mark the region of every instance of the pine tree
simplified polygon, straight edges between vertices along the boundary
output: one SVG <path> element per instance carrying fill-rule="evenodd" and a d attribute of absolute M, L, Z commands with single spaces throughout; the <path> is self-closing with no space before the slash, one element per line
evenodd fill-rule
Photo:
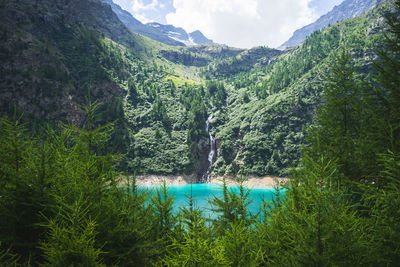
<path fill-rule="evenodd" d="M 172 243 L 168 250 L 167 256 L 161 262 L 168 266 L 225 266 L 229 263 L 224 254 L 224 249 L 222 243 L 213 240 L 209 229 L 203 216 L 202 210 L 196 206 L 196 202 L 191 193 L 187 199 L 188 206 L 181 209 L 181 214 L 183 221 L 183 235 L 182 239 L 172 238 Z"/>
<path fill-rule="evenodd" d="M 36 260 L 38 253 L 36 246 L 37 240 L 42 233 L 36 224 L 40 222 L 40 217 L 39 212 L 44 212 L 46 204 L 52 201 L 42 193 L 49 187 L 43 182 L 45 181 L 43 170 L 45 167 L 43 161 L 48 160 L 48 155 L 40 156 L 40 160 L 38 160 L 39 149 L 35 147 L 36 142 L 31 137 L 27 136 L 27 131 L 24 125 L 18 120 L 11 121 L 4 118 L 1 122 L 0 127 L 0 218 L 0 239 L 5 247 L 11 249 L 10 253 L 17 253 L 22 262 L 30 258 Z"/>
<path fill-rule="evenodd" d="M 323 97 L 324 103 L 318 111 L 317 117 L 309 138 L 311 150 L 317 148 L 321 150 L 311 152 L 317 157 L 322 154 L 327 157 L 333 159 L 338 159 L 339 170 L 348 179 L 355 179 L 360 176 L 361 171 L 356 162 L 355 155 L 357 148 L 357 142 L 359 135 L 361 111 L 361 102 L 359 86 L 355 79 L 355 71 L 351 56 L 344 48 L 336 57 L 334 63 L 330 68 L 325 87 Z"/>
<path fill-rule="evenodd" d="M 378 161 L 381 169 L 380 176 L 384 181 L 379 188 L 372 186 L 363 185 L 364 192 L 362 204 L 369 209 L 369 219 L 371 226 L 371 230 L 369 234 L 372 240 L 374 252 L 373 263 L 377 266 L 389 266 L 397 264 L 400 260 L 400 193 L 400 155 L 392 152 L 388 152 L 380 155 Z"/>
<path fill-rule="evenodd" d="M 221 242 L 223 245 L 226 257 L 229 262 L 229 266 L 257 266 L 261 264 L 264 256 L 262 251 L 253 240 L 253 230 L 246 225 L 244 221 L 237 221 L 230 224 L 229 230 L 226 230 L 222 237 Z"/>
<path fill-rule="evenodd" d="M 388 148 L 393 152 L 400 152 L 400 61 L 400 20 L 399 16 L 400 8 L 400 1 L 398 0 L 394 4 L 395 8 L 394 12 L 385 15 L 388 30 L 385 36 L 383 49 L 377 51 L 378 57 L 378 61 L 374 63 L 375 69 L 375 78 L 378 84 L 373 84 L 376 88 L 371 98 L 369 104 L 373 107 L 369 113 L 373 118 L 373 123 L 372 125 L 374 132 L 371 133 L 372 137 L 371 141 L 376 143 L 377 149 L 382 148 L 376 153 L 385 153 Z"/>
<path fill-rule="evenodd" d="M 219 234 L 226 232 L 224 231 L 229 228 L 229 223 L 234 222 L 235 220 L 235 210 L 236 206 L 234 202 L 235 198 L 233 192 L 228 189 L 226 182 L 225 177 L 223 179 L 222 190 L 223 196 L 220 198 L 214 195 L 209 201 L 210 205 L 212 206 L 212 210 L 215 214 L 219 214 L 213 221 L 214 226 Z"/>
<path fill-rule="evenodd" d="M 400 217 L 399 211 L 400 203 L 399 193 L 400 185 L 400 109 L 400 0 L 394 2 L 394 12 L 385 15 L 388 28 L 388 32 L 385 36 L 385 44 L 384 49 L 378 51 L 379 60 L 375 63 L 376 77 L 376 89 L 369 102 L 372 108 L 368 109 L 372 119 L 371 130 L 368 134 L 368 141 L 373 144 L 373 148 L 376 165 L 373 175 L 379 178 L 374 180 L 373 184 L 369 185 L 362 185 L 364 201 L 363 203 L 369 210 L 370 219 L 373 231 L 371 232 L 375 246 L 374 265 L 396 265 L 400 260 L 400 237 L 399 233 Z"/>
<path fill-rule="evenodd" d="M 18 256 L 12 253 L 9 248 L 7 249 L 2 249 L 2 245 L 0 242 L 0 266 L 7 266 L 14 267 L 18 266 Z"/>
<path fill-rule="evenodd" d="M 43 251 L 46 262 L 45 266 L 102 266 L 101 261 L 99 260 L 101 253 L 100 249 L 95 248 L 95 231 L 96 225 L 89 215 L 89 208 L 85 206 L 85 201 L 78 199 L 72 205 L 64 204 L 62 199 L 59 199 L 57 204 L 58 210 L 54 219 L 48 219 L 48 223 L 41 225 L 49 229 L 47 240 L 40 243 L 40 247 Z"/>
<path fill-rule="evenodd" d="M 292 180 L 286 190 L 282 205 L 271 206 L 266 222 L 258 226 L 256 237 L 260 245 L 266 253 L 265 258 L 267 264 L 278 266 L 293 266 L 297 265 L 310 266 L 322 266 L 327 265 L 340 266 L 371 264 L 370 252 L 372 247 L 365 235 L 368 230 L 367 225 L 363 219 L 359 217 L 353 205 L 347 201 L 339 183 L 337 166 L 335 161 L 329 159 L 322 155 L 316 160 L 305 154 L 300 168 L 293 173 Z"/>
<path fill-rule="evenodd" d="M 151 197 L 151 204 L 154 215 L 151 227 L 152 235 L 152 239 L 154 240 L 154 244 L 158 249 L 154 252 L 160 257 L 164 256 L 166 252 L 166 248 L 170 243 L 170 237 L 173 236 L 173 231 L 176 224 L 176 219 L 173 213 L 174 196 L 171 195 L 168 190 L 168 187 L 164 181 L 162 186 L 154 191 Z"/>
<path fill-rule="evenodd" d="M 223 234 L 227 230 L 231 229 L 232 225 L 240 224 L 246 227 L 250 226 L 254 221 L 254 215 L 250 214 L 248 207 L 251 203 L 250 194 L 250 190 L 246 187 L 244 183 L 246 179 L 242 174 L 236 178 L 238 193 L 236 193 L 234 189 L 229 190 L 226 181 L 223 177 L 222 192 L 222 197 L 214 196 L 208 201 L 212 207 L 212 211 L 217 215 L 212 221 L 215 228 L 218 233 Z"/>

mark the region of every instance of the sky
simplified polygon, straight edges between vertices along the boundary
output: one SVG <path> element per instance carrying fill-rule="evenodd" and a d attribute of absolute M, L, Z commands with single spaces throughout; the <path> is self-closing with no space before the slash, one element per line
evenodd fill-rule
<path fill-rule="evenodd" d="M 336 5 L 340 4 L 344 0 L 112 0 L 126 10 L 143 23 L 152 22 L 158 22 L 164 24 L 171 24 L 177 27 L 182 27 L 188 32 L 199 30 L 208 38 L 218 43 L 240 48 L 249 48 L 257 46 L 277 47 L 290 38 L 294 31 L 313 22 L 321 16 L 329 11 Z"/>

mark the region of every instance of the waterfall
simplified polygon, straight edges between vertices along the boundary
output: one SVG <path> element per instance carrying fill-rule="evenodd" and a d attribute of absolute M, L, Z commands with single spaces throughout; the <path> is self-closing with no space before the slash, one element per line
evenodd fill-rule
<path fill-rule="evenodd" d="M 206 123 L 206 130 L 209 135 L 210 149 L 210 151 L 208 155 L 208 166 L 207 170 L 203 175 L 201 181 L 207 183 L 211 182 L 210 181 L 210 174 L 212 166 L 216 151 L 215 144 L 215 140 L 210 131 L 209 132 L 210 122 L 212 118 L 212 114 L 207 118 Z"/>

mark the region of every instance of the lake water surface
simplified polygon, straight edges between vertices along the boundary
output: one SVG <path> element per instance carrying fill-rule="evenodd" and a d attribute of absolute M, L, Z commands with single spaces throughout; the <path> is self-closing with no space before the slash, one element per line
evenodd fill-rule
<path fill-rule="evenodd" d="M 214 196 L 218 197 L 222 196 L 222 185 L 214 184 L 205 183 L 201 184 L 195 184 L 173 185 L 168 185 L 169 193 L 175 197 L 175 211 L 177 211 L 182 207 L 187 206 L 188 197 L 191 192 L 196 201 L 196 206 L 202 208 L 206 217 L 213 217 L 216 215 L 211 212 L 211 207 L 208 200 Z M 271 186 L 254 186 L 248 187 L 251 191 L 250 192 L 251 204 L 249 205 L 249 209 L 251 213 L 256 214 L 260 209 L 263 203 L 261 199 L 271 200 L 274 194 L 274 188 Z M 146 190 L 153 190 L 160 186 L 158 185 L 151 185 L 149 186 L 139 186 L 139 188 Z M 234 185 L 227 185 L 229 190 L 239 193 L 238 186 Z"/>

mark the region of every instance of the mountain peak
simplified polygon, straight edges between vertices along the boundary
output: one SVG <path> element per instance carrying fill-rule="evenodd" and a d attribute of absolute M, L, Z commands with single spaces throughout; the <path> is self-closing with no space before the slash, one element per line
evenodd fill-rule
<path fill-rule="evenodd" d="M 126 26 L 130 31 L 143 35 L 152 39 L 168 45 L 177 46 L 184 46 L 200 44 L 209 43 L 213 43 L 213 41 L 207 38 L 199 31 L 195 31 L 189 34 L 182 28 L 171 25 L 166 25 L 156 22 L 152 22 L 144 24 L 132 16 L 132 14 L 122 8 L 111 0 L 100 0 L 104 3 L 109 4 L 114 12 L 118 17 Z"/>
<path fill-rule="evenodd" d="M 212 40 L 205 37 L 203 33 L 198 30 L 196 30 L 189 34 L 190 37 L 194 43 L 199 44 L 213 43 L 213 41 Z"/>
<path fill-rule="evenodd" d="M 295 31 L 291 38 L 281 45 L 278 49 L 282 50 L 288 47 L 296 46 L 303 42 L 304 40 L 314 32 L 334 24 L 345 19 L 357 17 L 383 2 L 388 0 L 345 0 L 340 4 L 336 6 L 330 11 L 326 14 L 322 16 L 317 20 L 315 22 L 305 26 Z"/>

